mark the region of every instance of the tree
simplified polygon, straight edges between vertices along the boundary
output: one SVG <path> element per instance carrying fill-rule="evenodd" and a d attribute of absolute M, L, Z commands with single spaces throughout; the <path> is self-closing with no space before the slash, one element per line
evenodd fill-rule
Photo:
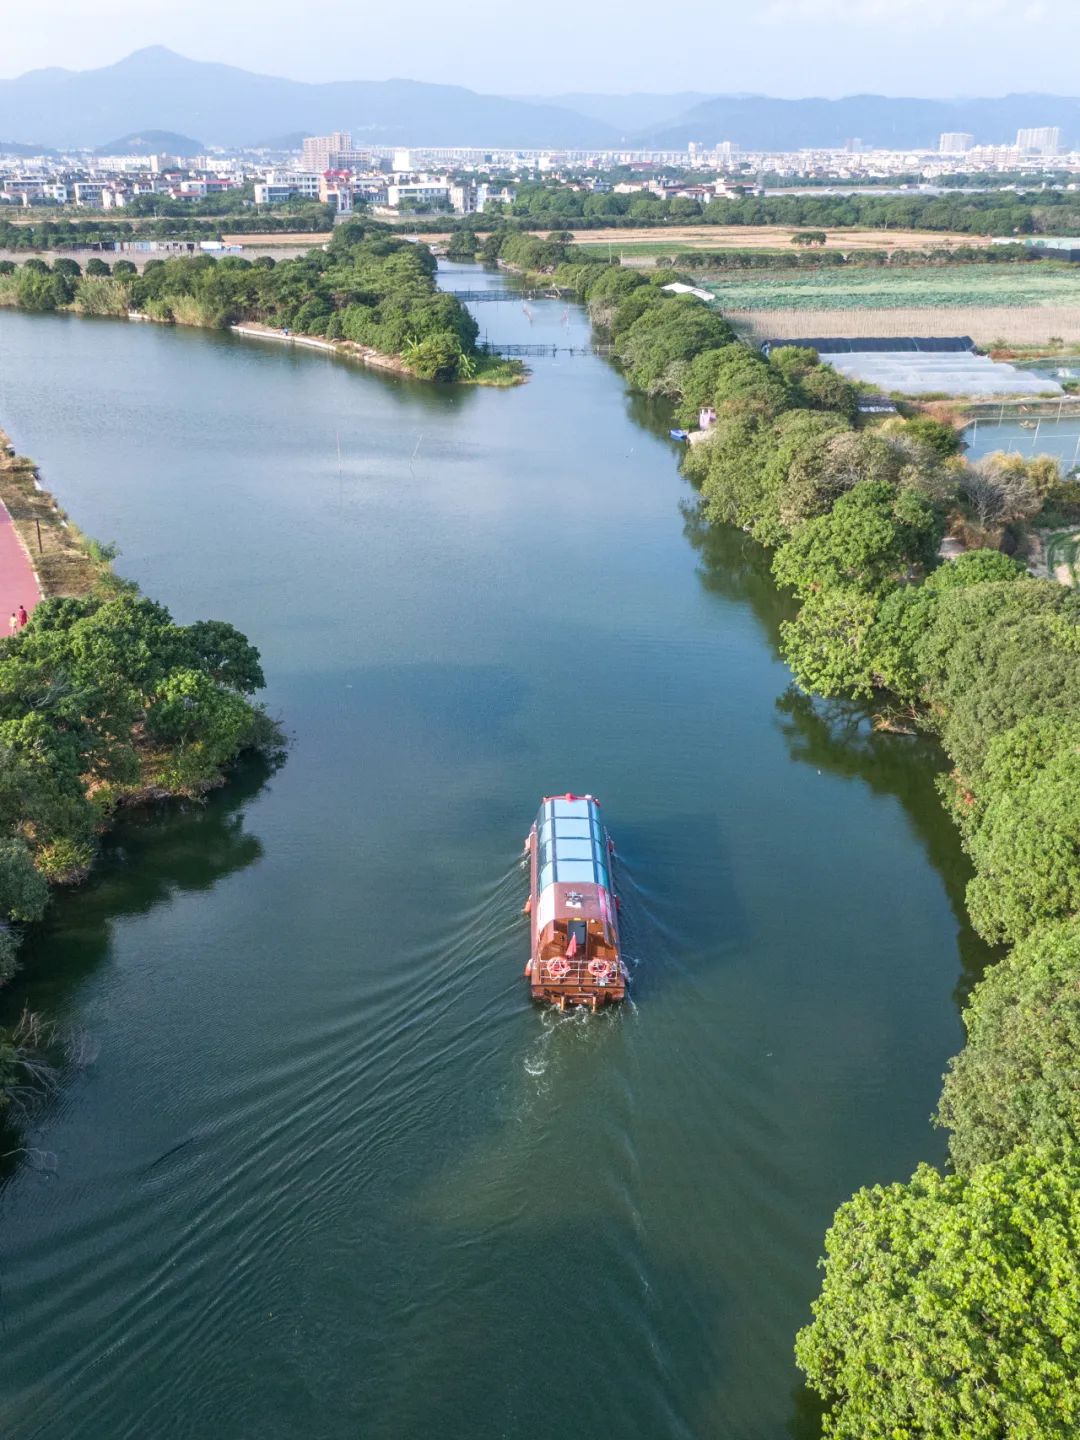
<path fill-rule="evenodd" d="M 704 516 L 712 524 L 728 524 L 744 529 L 763 541 L 767 540 L 765 526 L 773 511 L 767 490 L 766 469 L 772 446 L 768 427 L 763 428 L 749 418 L 726 414 L 719 417 L 705 443 L 690 450 L 684 463 L 687 477 L 701 488 Z"/>
<path fill-rule="evenodd" d="M 903 427 L 900 433 L 933 451 L 941 459 L 947 459 L 960 453 L 963 443 L 961 433 L 952 426 L 936 420 L 929 416 L 918 415 L 899 423 Z"/>
<path fill-rule="evenodd" d="M 626 367 L 633 385 L 651 394 L 667 393 L 678 399 L 678 395 L 665 387 L 665 377 L 674 361 L 690 361 L 703 350 L 724 345 L 732 341 L 733 333 L 723 317 L 692 296 L 666 296 L 654 287 L 645 286 L 631 294 L 618 309 L 616 319 L 622 321 L 624 308 L 640 304 L 638 296 L 649 294 L 656 297 L 652 304 L 645 306 L 627 328 L 613 327 L 618 357 Z"/>
<path fill-rule="evenodd" d="M 875 680 L 873 667 L 868 661 L 867 647 L 877 616 L 879 601 L 864 590 L 844 586 L 830 588 L 808 596 L 795 620 L 781 624 L 781 651 L 800 688 L 808 693 L 829 697 L 849 696 L 867 698 L 874 692 Z"/>
<path fill-rule="evenodd" d="M 214 681 L 245 694 L 251 694 L 265 686 L 265 679 L 260 662 L 259 651 L 231 623 L 220 621 L 200 621 L 183 628 L 181 635 L 191 665 L 209 675 Z"/>
<path fill-rule="evenodd" d="M 1042 499 L 1026 460 L 1022 456 L 998 452 L 964 468 L 960 485 L 961 494 L 968 504 L 974 519 L 985 534 L 996 534 L 1007 524 L 1036 515 L 1041 507 Z M 1044 466 L 1034 473 L 1041 477 Z"/>
<path fill-rule="evenodd" d="M 936 1121 L 951 1130 L 950 1157 L 959 1172 L 1003 1157 L 1021 1143 L 1080 1147 L 1080 920 L 1074 917 L 1035 931 L 1000 962 L 992 966 L 972 994 L 963 1016 L 967 1034 L 966 1047 L 950 1062 Z"/>
<path fill-rule="evenodd" d="M 457 376 L 462 357 L 462 346 L 457 336 L 448 331 L 429 336 L 411 347 L 405 354 L 410 367 L 419 378 L 433 380 L 454 380 Z"/>
<path fill-rule="evenodd" d="M 988 582 L 947 590 L 939 595 L 933 622 L 918 643 L 916 657 L 932 719 L 941 733 L 942 742 L 968 785 L 980 788 L 989 747 L 994 739 L 1029 717 L 1050 716 L 1064 718 L 1080 711 L 1080 659 L 1076 649 L 1078 598 L 1066 587 L 1025 577 L 1018 580 Z"/>
<path fill-rule="evenodd" d="M 812 1323 L 797 1337 L 796 1356 L 813 1389 L 829 1403 L 823 1433 L 832 1440 L 1021 1440 L 1072 1440 L 1080 1427 L 1080 1272 L 1080 1165 L 1075 1152 L 1053 1153 L 1021 1146 L 999 1161 L 977 1167 L 969 1174 L 944 1176 L 924 1164 L 908 1183 L 863 1189 L 841 1207 L 826 1238 L 825 1278 Z"/>
<path fill-rule="evenodd" d="M 982 817 L 967 842 L 977 874 L 967 888 L 968 907 L 975 929 L 990 942 L 1017 942 L 1042 924 L 1068 918 L 1080 911 L 1080 747 L 1067 743 L 1036 768 L 1027 783 L 995 792 L 992 785 L 993 769 L 984 785 L 989 795 Z"/>
<path fill-rule="evenodd" d="M 880 481 L 895 487 L 904 468 L 904 455 L 875 433 L 838 430 L 820 446 L 806 447 L 791 463 L 781 492 L 780 513 L 784 525 L 791 531 L 803 521 L 830 510 L 838 496 L 865 481 Z"/>
<path fill-rule="evenodd" d="M 897 491 L 883 481 L 863 481 L 838 498 L 830 513 L 806 521 L 777 552 L 772 566 L 777 580 L 805 597 L 819 590 L 837 587 L 851 587 L 879 594 L 919 569 L 929 568 L 934 561 L 941 532 L 940 521 L 926 500 L 911 492 Z"/>
<path fill-rule="evenodd" d="M 38 920 L 44 911 L 48 896 L 48 889 L 44 880 L 34 867 L 32 855 L 25 841 L 11 837 L 0 839 L 0 915 L 26 921 Z"/>

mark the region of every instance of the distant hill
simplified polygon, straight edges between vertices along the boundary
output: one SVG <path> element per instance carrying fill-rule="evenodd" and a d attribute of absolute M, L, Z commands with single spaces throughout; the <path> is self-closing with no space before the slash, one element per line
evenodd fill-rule
<path fill-rule="evenodd" d="M 147 130 L 130 134 L 97 147 L 96 154 L 101 155 L 140 155 L 163 154 L 179 156 L 190 156 L 204 153 L 206 148 L 203 142 L 171 131 L 157 130 Z"/>
<path fill-rule="evenodd" d="M 523 99 L 478 94 L 460 86 L 436 85 L 400 79 L 311 84 L 252 73 L 233 66 L 189 60 L 163 47 L 149 47 L 105 68 L 78 72 L 50 67 L 0 82 L 0 133 L 35 154 L 43 147 L 131 148 L 136 139 L 175 154 L 179 145 L 205 148 L 187 136 L 202 135 L 206 144 L 240 148 L 264 145 L 267 135 L 290 141 L 335 130 L 350 130 L 358 142 L 386 145 L 459 145 L 534 148 L 685 148 L 688 142 L 732 141 L 747 149 L 791 150 L 807 147 L 837 147 L 856 137 L 868 145 L 897 148 L 933 146 L 943 130 L 968 131 L 980 142 L 1011 142 L 1020 127 L 1058 125 L 1066 145 L 1080 143 L 1080 100 L 1035 94 L 955 101 L 857 95 L 836 100 L 814 98 L 790 100 L 744 95 L 705 97 L 697 93 L 608 95 L 585 93 Z M 150 138 L 164 133 L 172 143 Z"/>
<path fill-rule="evenodd" d="M 301 149 L 304 141 L 313 132 L 302 130 L 298 130 L 284 134 L 256 140 L 252 145 L 251 149 L 278 151 L 297 151 Z"/>
<path fill-rule="evenodd" d="M 20 143 L 0 140 L 0 155 L 23 157 L 27 157 L 43 155 L 51 155 L 55 153 L 51 148 L 40 145 Z"/>
<path fill-rule="evenodd" d="M 530 96 L 517 97 L 532 103 L 555 105 L 612 127 L 625 136 L 632 136 L 648 128 L 654 128 L 673 123 L 686 112 L 715 97 L 711 94 L 687 91 L 673 94 L 656 94 L 641 92 L 622 94 L 572 93 L 550 97 Z"/>
<path fill-rule="evenodd" d="M 673 122 L 645 128 L 637 140 L 644 147 L 683 149 L 691 140 L 709 145 L 728 139 L 750 150 L 790 150 L 808 147 L 838 147 L 856 137 L 869 146 L 887 148 L 923 148 L 935 146 L 944 131 L 970 132 L 979 144 L 1012 143 L 1021 127 L 1060 126 L 1065 147 L 1080 143 L 1080 99 L 1033 94 L 1013 94 L 1000 98 L 952 100 L 901 98 L 861 95 L 832 100 L 814 98 L 787 100 L 758 96 L 718 97 L 696 105 Z"/>
<path fill-rule="evenodd" d="M 617 134 L 608 126 L 553 105 L 534 104 L 475 93 L 461 87 L 400 80 L 311 84 L 251 73 L 235 67 L 186 59 L 161 46 L 140 50 L 111 66 L 79 72 L 51 68 L 0 81 L 0 132 L 18 141 L 44 140 L 53 145 L 99 147 L 113 134 L 144 133 L 150 128 L 202 135 L 209 145 L 250 146 L 267 136 L 295 130 L 318 134 L 350 129 L 357 141 L 391 145 L 428 144 L 538 147 L 613 143 Z"/>

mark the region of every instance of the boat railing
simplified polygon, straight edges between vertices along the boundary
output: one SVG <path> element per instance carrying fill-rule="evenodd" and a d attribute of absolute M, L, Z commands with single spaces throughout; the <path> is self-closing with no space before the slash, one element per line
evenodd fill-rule
<path fill-rule="evenodd" d="M 543 984 L 563 988 L 586 988 L 606 990 L 616 987 L 623 982 L 622 967 L 616 959 L 603 960 L 607 971 L 595 974 L 588 967 L 597 960 L 577 959 L 568 960 L 562 955 L 555 955 L 541 961 Z"/>

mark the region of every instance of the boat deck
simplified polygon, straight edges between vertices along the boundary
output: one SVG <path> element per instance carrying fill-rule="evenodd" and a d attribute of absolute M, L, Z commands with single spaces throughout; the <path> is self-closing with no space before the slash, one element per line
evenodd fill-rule
<path fill-rule="evenodd" d="M 619 956 L 617 902 L 611 883 L 611 844 L 592 796 L 547 797 L 526 842 L 530 865 L 531 958 L 527 968 L 533 1000 L 561 1007 L 585 1006 L 593 1010 L 626 997 L 626 973 Z"/>

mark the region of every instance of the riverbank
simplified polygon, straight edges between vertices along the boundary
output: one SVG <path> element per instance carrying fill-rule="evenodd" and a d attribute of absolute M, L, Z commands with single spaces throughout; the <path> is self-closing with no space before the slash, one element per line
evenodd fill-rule
<path fill-rule="evenodd" d="M 1071 1435 L 1078 1418 L 1077 1371 L 1059 1341 L 1080 1322 L 1080 1202 L 1080 1116 L 1071 1079 L 1080 1040 L 1080 1014 L 1072 1000 L 1080 983 L 1080 834 L 1078 830 L 1076 738 L 1080 730 L 1080 613 L 1074 592 L 1051 580 L 1030 577 L 1002 548 L 1038 515 L 1080 514 L 1080 488 L 1045 457 L 991 456 L 973 467 L 959 459 L 956 432 L 925 416 L 862 424 L 855 389 L 809 351 L 779 346 L 768 357 L 720 333 L 721 316 L 689 297 L 674 299 L 640 276 L 563 261 L 554 279 L 572 283 L 614 341 L 615 353 L 634 387 L 670 398 L 683 425 L 707 404 L 716 416 L 707 439 L 688 452 L 684 468 L 702 496 L 698 519 L 708 527 L 738 526 L 770 549 L 773 578 L 798 604 L 795 617 L 781 625 L 781 653 L 805 696 L 872 706 L 878 728 L 934 733 L 951 765 L 940 790 L 974 868 L 964 896 L 972 927 L 987 944 L 1015 948 L 984 972 L 964 1014 L 969 1043 L 952 1061 L 935 1119 L 948 1132 L 953 1175 L 922 1165 L 908 1184 L 860 1191 L 839 1210 L 827 1240 L 824 1287 L 796 1344 L 797 1361 L 827 1408 L 826 1433 L 958 1434 L 968 1425 L 994 1428 L 1005 1411 L 1039 1434 Z M 911 1236 L 955 1237 L 973 1228 L 983 1237 L 979 1249 L 948 1252 Z M 938 1355 L 949 1352 L 948 1373 L 986 1377 L 977 1395 L 942 1386 Z M 939 546 L 946 527 L 971 539 L 969 552 L 942 562 Z M 1013 1328 L 1008 1297 L 1020 1287 L 1027 1296 L 1023 1336 Z M 874 1338 L 886 1330 L 905 1339 L 884 1359 Z M 970 1333 L 967 1318 L 977 1303 L 981 1323 Z M 1032 1218 L 1018 1228 L 1015 1214 L 1029 1205 Z"/>
<path fill-rule="evenodd" d="M 272 341 L 301 348 L 312 349 L 357 360 L 373 368 L 394 371 L 401 374 L 413 374 L 401 357 L 384 354 L 372 348 L 341 340 L 326 340 L 318 337 L 293 334 L 287 331 L 251 322 L 229 326 L 233 333 L 246 337 Z"/>
<path fill-rule="evenodd" d="M 0 500 L 9 516 L 40 598 L 55 596 L 84 597 L 105 580 L 108 568 L 104 553 L 71 523 L 52 495 L 41 486 L 37 468 L 32 460 L 18 455 L 8 436 L 0 429 Z"/>
<path fill-rule="evenodd" d="M 110 270 L 99 260 L 97 269 L 84 275 L 75 261 L 58 259 L 52 270 L 40 260 L 0 270 L 0 304 L 34 313 L 56 312 L 213 329 L 231 329 L 256 337 L 284 340 L 354 359 L 368 366 L 424 380 L 502 388 L 522 383 L 527 373 L 520 361 L 502 358 L 477 345 L 478 326 L 465 307 L 452 296 L 439 292 L 434 282 L 436 261 L 428 250 L 402 241 L 370 240 L 361 226 L 341 229 L 328 249 L 276 264 L 269 258 L 254 263 L 234 255 L 216 259 L 208 254 L 172 257 L 138 271 L 132 266 Z"/>
<path fill-rule="evenodd" d="M 582 309 L 539 298 L 524 313 L 511 277 L 444 265 L 442 285 L 503 290 L 505 301 L 474 310 L 499 340 L 576 347 L 509 394 L 400 383 L 311 353 L 152 325 L 84 325 L 0 312 L 9 425 L 85 528 L 121 544 L 123 569 L 185 619 L 193 605 L 229 617 L 261 647 L 271 698 L 298 736 L 287 766 L 264 785 L 239 778 L 198 804 L 122 819 L 86 889 L 57 900 L 7 1004 L 22 1002 L 91 1040 L 96 1061 L 65 1084 L 29 1142 L 58 1156 L 47 1179 L 24 1160 L 4 1192 L 9 1440 L 26 1440 L 44 1423 L 67 1436 L 113 1434 L 132 1413 L 165 1427 L 177 1413 L 228 1440 L 255 1428 L 304 1434 L 320 1424 L 319 1376 L 342 1377 L 326 1440 L 345 1440 L 360 1415 L 401 1436 L 449 1426 L 449 1440 L 518 1430 L 539 1440 L 619 1426 L 635 1435 L 709 1435 L 719 1413 L 739 1432 L 784 1440 L 798 1380 L 789 1349 L 814 1287 L 820 1237 L 840 1194 L 944 1151 L 925 1123 L 959 1032 L 952 994 L 972 944 L 955 911 L 959 847 L 936 801 L 925 742 L 821 729 L 808 707 L 789 706 L 775 632 L 790 610 L 745 536 L 688 530 L 665 417 L 592 352 Z M 636 1005 L 596 1027 L 534 1013 L 528 1000 L 517 853 L 539 794 L 571 787 L 599 792 L 623 853 L 623 922 Z M 612 1315 L 626 1316 L 618 1354 L 585 1392 L 558 1392 L 526 1367 L 508 1392 L 490 1383 L 515 1324 L 583 1351 Z M 567 1225 L 578 1214 L 562 1288 L 531 1283 Z M 571 703 L 584 615 L 594 702 L 585 722 Z M 560 585 L 526 584 L 540 536 L 555 536 Z M 342 1235 L 378 1237 L 342 1268 Z M 312 1204 L 296 1211 L 296 1185 L 317 1172 Z M 243 1255 L 226 1308 L 212 1296 Z M 302 1319 L 314 1295 L 322 1318 L 315 1332 Z"/>
<path fill-rule="evenodd" d="M 101 839 L 119 809 L 170 799 L 195 798 L 222 784 L 231 765 L 247 750 L 277 757 L 285 746 L 280 728 L 249 697 L 265 684 L 257 650 L 227 622 L 203 621 L 184 627 L 111 570 L 111 551 L 82 535 L 40 483 L 34 462 L 15 454 L 7 436 L 0 431 L 0 513 L 11 522 L 0 533 L 5 548 L 4 603 L 29 611 L 28 624 L 0 638 L 0 734 L 4 749 L 4 786 L 0 807 L 0 986 L 15 972 L 19 925 L 42 918 L 51 885 L 74 885 L 88 876 Z M 0 1064 L 0 1108 L 15 1078 Z"/>
<path fill-rule="evenodd" d="M 314 336 L 296 335 L 278 328 L 251 322 L 229 326 L 231 332 L 244 337 L 270 341 L 319 351 L 359 362 L 371 368 L 390 371 L 417 378 L 416 371 L 407 364 L 402 357 L 385 354 L 370 347 L 346 340 L 329 340 Z M 518 370 L 509 369 L 515 362 L 502 361 L 497 357 L 490 357 L 494 363 L 486 370 L 482 368 L 472 375 L 459 375 L 454 383 L 503 388 L 525 383 L 528 370 L 518 362 Z M 133 315 L 128 318 L 148 320 L 154 318 L 144 315 Z"/>

